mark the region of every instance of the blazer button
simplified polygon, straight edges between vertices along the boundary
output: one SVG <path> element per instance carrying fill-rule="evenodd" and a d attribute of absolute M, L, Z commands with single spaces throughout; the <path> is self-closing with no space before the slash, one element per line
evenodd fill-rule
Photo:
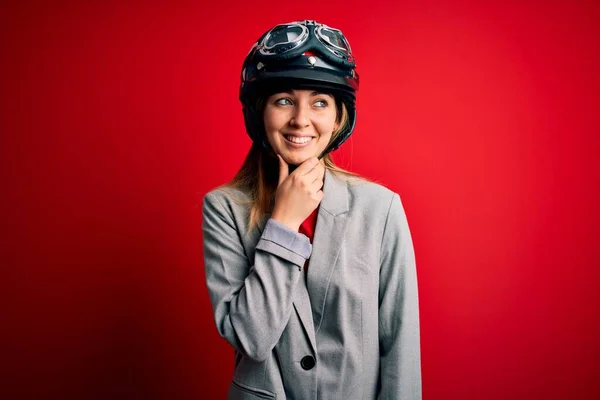
<path fill-rule="evenodd" d="M 300 363 L 302 367 L 304 370 L 308 370 L 312 369 L 315 365 L 316 364 L 315 359 L 311 356 L 306 356 L 304 357 L 303 357 Z"/>

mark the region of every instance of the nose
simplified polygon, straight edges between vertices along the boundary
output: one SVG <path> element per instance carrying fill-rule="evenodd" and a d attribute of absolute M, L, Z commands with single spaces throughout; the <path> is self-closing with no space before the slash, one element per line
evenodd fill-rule
<path fill-rule="evenodd" d="M 290 121 L 290 125 L 299 128 L 307 127 L 310 123 L 309 110 L 309 105 L 303 103 L 303 102 L 299 102 L 294 108 L 294 112 Z"/>

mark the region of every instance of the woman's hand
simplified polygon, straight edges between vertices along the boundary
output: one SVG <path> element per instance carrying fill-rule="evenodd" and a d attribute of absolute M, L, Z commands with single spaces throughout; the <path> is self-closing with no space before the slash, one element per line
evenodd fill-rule
<path fill-rule="evenodd" d="M 278 153 L 280 167 L 278 187 L 276 193 L 274 210 L 271 217 L 287 226 L 292 230 L 297 231 L 302 223 L 319 205 L 323 197 L 323 191 L 322 191 L 325 169 L 322 163 L 315 157 L 309 158 L 290 174 L 288 165 Z"/>

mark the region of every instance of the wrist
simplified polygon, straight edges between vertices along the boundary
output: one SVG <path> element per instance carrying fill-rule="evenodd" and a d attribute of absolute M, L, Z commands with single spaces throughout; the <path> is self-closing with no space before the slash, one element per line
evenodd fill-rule
<path fill-rule="evenodd" d="M 300 225 L 299 223 L 296 223 L 292 221 L 274 213 L 270 218 L 284 225 L 290 229 L 296 232 L 298 232 Z"/>

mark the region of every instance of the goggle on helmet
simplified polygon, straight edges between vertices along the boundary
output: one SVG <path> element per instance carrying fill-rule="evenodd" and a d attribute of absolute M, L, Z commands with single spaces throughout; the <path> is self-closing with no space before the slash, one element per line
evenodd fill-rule
<path fill-rule="evenodd" d="M 355 99 L 359 84 L 355 60 L 348 42 L 340 30 L 309 20 L 276 25 L 260 37 L 250 50 L 243 64 L 239 97 L 243 107 L 246 130 L 253 141 L 262 143 L 266 150 L 270 148 L 266 138 L 261 116 L 256 108 L 255 102 L 257 97 L 291 89 L 315 89 L 330 93 L 345 103 L 349 119 L 347 128 L 336 137 L 319 158 L 339 147 L 353 132 L 356 121 Z"/>

